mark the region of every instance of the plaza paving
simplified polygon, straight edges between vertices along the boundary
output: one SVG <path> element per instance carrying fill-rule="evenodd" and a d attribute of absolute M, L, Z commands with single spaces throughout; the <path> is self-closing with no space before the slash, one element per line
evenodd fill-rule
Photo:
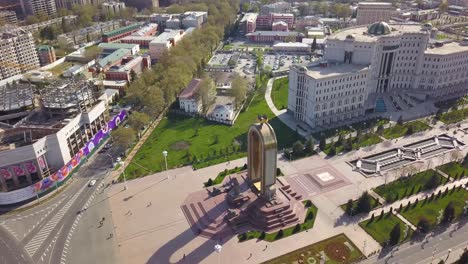
<path fill-rule="evenodd" d="M 395 176 L 402 173 L 402 169 L 389 170 L 386 176 L 366 177 L 355 171 L 346 162 L 355 158 L 377 153 L 387 149 L 402 146 L 435 135 L 448 132 L 436 129 L 427 132 L 396 140 L 386 141 L 376 145 L 328 159 L 322 154 L 291 162 L 279 158 L 278 165 L 289 180 L 287 175 L 297 175 L 323 167 L 331 167 L 339 173 L 348 184 L 319 192 L 311 192 L 308 198 L 317 206 L 318 212 L 314 227 L 311 230 L 270 243 L 262 241 L 250 240 L 239 244 L 236 237 L 221 241 L 223 248 L 220 254 L 214 253 L 214 247 L 217 241 L 194 235 L 180 207 L 189 193 L 202 189 L 203 183 L 225 169 L 240 166 L 247 162 L 245 158 L 194 171 L 188 166 L 156 174 L 128 182 L 129 190 L 123 191 L 123 184 L 114 185 L 108 192 L 118 246 L 118 258 L 123 263 L 258 263 L 343 232 L 366 254 L 380 249 L 379 244 L 357 225 L 359 219 L 345 217 L 339 205 L 344 204 L 349 199 L 356 199 L 364 190 L 368 190 L 389 181 L 395 180 Z M 439 155 L 432 158 L 430 162 L 423 161 L 412 164 L 421 170 L 450 161 L 448 155 Z M 460 133 L 456 135 L 459 140 L 464 141 L 464 135 Z M 464 148 L 462 155 L 467 152 Z"/>

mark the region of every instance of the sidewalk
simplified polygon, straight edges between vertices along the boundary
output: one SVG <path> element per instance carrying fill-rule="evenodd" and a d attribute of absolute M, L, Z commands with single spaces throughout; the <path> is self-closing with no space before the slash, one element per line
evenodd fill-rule
<path fill-rule="evenodd" d="M 112 180 L 116 180 L 117 181 L 120 175 L 126 168 L 133 159 L 133 158 L 152 133 L 159 123 L 164 117 L 167 110 L 167 108 L 161 112 L 161 113 L 158 118 L 154 121 L 153 122 L 138 141 L 137 143 L 126 157 L 125 160 L 130 162 L 124 162 L 122 166 L 112 172 L 110 177 L 108 177 Z"/>

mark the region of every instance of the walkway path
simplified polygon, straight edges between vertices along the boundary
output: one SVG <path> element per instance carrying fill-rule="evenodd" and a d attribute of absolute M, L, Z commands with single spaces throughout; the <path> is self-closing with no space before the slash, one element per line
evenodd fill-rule
<path fill-rule="evenodd" d="M 159 116 L 146 130 L 143 135 L 138 141 L 137 143 L 126 157 L 125 160 L 129 162 L 124 162 L 122 166 L 112 172 L 110 178 L 112 180 L 118 180 L 119 176 L 123 172 L 133 159 L 133 158 L 141 147 L 143 145 L 165 115 L 167 108 L 162 111 L 162 112 Z"/>
<path fill-rule="evenodd" d="M 270 109 L 274 114 L 276 116 L 285 124 L 293 130 L 297 131 L 302 137 L 307 138 L 311 133 L 311 132 L 306 124 L 301 124 L 299 128 L 298 123 L 291 114 L 287 113 L 287 109 L 279 110 L 277 109 L 272 100 L 271 95 L 273 84 L 273 83 L 276 79 L 288 77 L 286 76 L 279 76 L 281 77 L 277 77 L 269 79 L 266 90 L 265 95 L 265 99 Z"/>

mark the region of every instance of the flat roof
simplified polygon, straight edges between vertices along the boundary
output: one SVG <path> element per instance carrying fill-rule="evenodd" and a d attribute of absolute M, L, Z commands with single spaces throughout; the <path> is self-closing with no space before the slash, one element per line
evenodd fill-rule
<path fill-rule="evenodd" d="M 127 49 L 131 50 L 132 49 L 136 46 L 138 46 L 138 44 L 134 44 L 120 43 L 99 43 L 101 44 L 97 45 L 103 49 Z"/>
<path fill-rule="evenodd" d="M 254 32 L 246 34 L 248 36 L 261 36 L 259 35 L 266 36 L 304 36 L 304 34 L 299 32 L 285 31 L 257 31 L 255 32 Z"/>
<path fill-rule="evenodd" d="M 128 49 L 118 49 L 109 55 L 100 60 L 99 60 L 97 64 L 101 67 L 105 67 L 108 63 L 112 63 L 124 57 L 125 56 L 130 54 L 130 50 Z"/>
<path fill-rule="evenodd" d="M 272 46 L 274 47 L 308 47 L 309 45 L 305 43 L 299 42 L 283 42 L 281 43 L 277 43 Z"/>
<path fill-rule="evenodd" d="M 346 37 L 350 35 L 354 36 L 355 41 L 362 42 L 373 42 L 377 41 L 381 37 L 389 37 L 401 35 L 405 33 L 422 33 L 429 34 L 422 30 L 422 26 L 419 24 L 389 24 L 391 31 L 388 35 L 367 35 L 368 30 L 368 26 L 359 26 L 348 28 L 338 31 L 334 33 L 327 38 L 330 40 L 340 40 L 345 41 Z"/>
<path fill-rule="evenodd" d="M 370 6 L 392 6 L 392 3 L 382 2 L 360 2 L 359 1 L 358 6 L 367 6 L 365 5 Z"/>
<path fill-rule="evenodd" d="M 312 67 L 308 68 L 307 75 L 315 79 L 319 79 L 333 77 L 346 74 L 359 72 L 360 71 L 368 70 L 368 66 L 364 65 L 341 64 L 337 64 L 329 63 L 327 67 Z"/>
<path fill-rule="evenodd" d="M 443 45 L 440 47 L 428 48 L 425 50 L 425 54 L 442 55 L 446 55 L 464 52 L 468 52 L 468 45 L 460 45 L 462 44 L 455 42 L 451 42 L 453 43 L 448 43 Z"/>
<path fill-rule="evenodd" d="M 169 40 L 180 34 L 180 30 L 175 30 L 171 31 L 166 31 L 162 33 L 153 40 L 152 39 L 151 43 L 165 43 Z"/>
<path fill-rule="evenodd" d="M 126 32 L 138 29 L 141 25 L 142 24 L 133 24 L 131 25 L 130 25 L 123 27 L 107 32 L 106 32 L 102 35 L 105 37 L 109 37 L 113 36 Z"/>

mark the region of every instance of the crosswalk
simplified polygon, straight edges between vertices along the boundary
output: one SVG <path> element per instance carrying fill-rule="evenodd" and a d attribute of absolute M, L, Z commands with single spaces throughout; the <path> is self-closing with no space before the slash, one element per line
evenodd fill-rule
<path fill-rule="evenodd" d="M 43 243 L 57 224 L 63 217 L 68 210 L 73 204 L 82 192 L 86 187 L 85 186 L 71 198 L 59 211 L 35 236 L 25 245 L 25 249 L 28 254 L 32 257 Z"/>

